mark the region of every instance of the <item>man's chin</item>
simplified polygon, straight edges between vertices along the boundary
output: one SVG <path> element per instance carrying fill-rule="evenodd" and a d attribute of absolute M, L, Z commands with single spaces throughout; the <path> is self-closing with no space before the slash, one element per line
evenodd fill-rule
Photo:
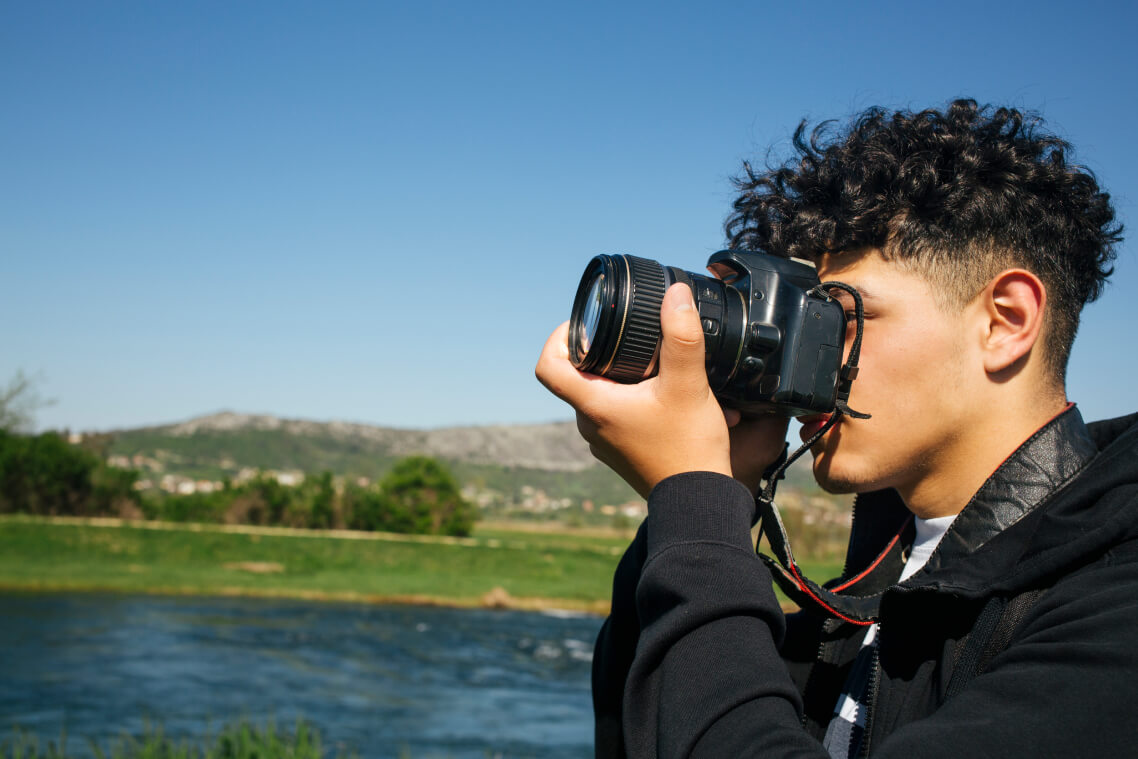
<path fill-rule="evenodd" d="M 840 495 L 863 492 L 874 489 L 871 483 L 864 482 L 851 472 L 845 471 L 839 466 L 835 466 L 834 457 L 823 451 L 815 453 L 813 465 L 813 475 L 820 488 L 829 494 Z"/>
<path fill-rule="evenodd" d="M 823 478 L 816 475 L 815 478 L 819 487 L 826 493 L 834 495 L 843 495 L 860 492 L 865 489 L 852 481 L 829 478 Z"/>

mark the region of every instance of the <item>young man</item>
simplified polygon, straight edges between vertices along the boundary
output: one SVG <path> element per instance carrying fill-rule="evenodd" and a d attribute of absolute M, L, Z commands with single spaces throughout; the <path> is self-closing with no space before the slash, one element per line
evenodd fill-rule
<path fill-rule="evenodd" d="M 566 324 L 551 335 L 536 369 L 539 380 L 576 408 L 579 427 L 597 455 L 648 497 L 649 515 L 615 573 L 612 613 L 599 637 L 593 665 L 598 757 L 799 757 L 1122 756 L 1138 749 L 1138 432 L 1138 415 L 1086 427 L 1064 392 L 1064 370 L 1082 306 L 1099 294 L 1121 235 L 1108 198 L 1089 173 L 1067 162 L 1067 144 L 1043 132 L 1039 120 L 958 100 L 942 111 L 863 113 L 845 132 L 796 132 L 797 159 L 761 174 L 748 169 L 727 228 L 730 246 L 815 260 L 821 280 L 844 280 L 861 291 L 866 317 L 860 367 L 848 405 L 872 418 L 843 417 L 812 449 L 816 479 L 832 493 L 858 493 L 845 574 L 824 589 L 782 578 L 803 610 L 784 619 L 771 588 L 772 575 L 749 544 L 759 477 L 781 450 L 786 421 L 771 417 L 747 420 L 721 409 L 706 384 L 701 327 L 684 285 L 673 286 L 663 299 L 660 374 L 636 385 L 621 385 L 577 372 L 567 360 Z M 825 416 L 803 419 L 803 440 L 821 428 Z"/>

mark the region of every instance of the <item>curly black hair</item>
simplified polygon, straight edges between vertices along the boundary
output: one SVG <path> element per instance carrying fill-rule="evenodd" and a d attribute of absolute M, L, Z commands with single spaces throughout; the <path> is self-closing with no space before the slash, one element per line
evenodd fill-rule
<path fill-rule="evenodd" d="M 837 130 L 833 121 L 823 122 L 808 133 L 806 120 L 794 132 L 795 157 L 759 173 L 745 162 L 743 175 L 734 181 L 741 192 L 725 225 L 729 246 L 812 260 L 823 254 L 878 248 L 886 258 L 907 264 L 935 285 L 941 305 L 965 304 L 1004 268 L 1022 267 L 1036 274 L 1047 288 L 1049 318 L 1044 339 L 1046 362 L 1061 383 L 1083 305 L 1101 295 L 1123 233 L 1107 193 L 1101 190 L 1092 172 L 1068 161 L 1071 145 L 1043 129 L 1042 117 L 1010 108 L 979 107 L 973 99 L 953 100 L 945 110 L 895 111 L 872 108 L 858 115 L 845 130 Z"/>

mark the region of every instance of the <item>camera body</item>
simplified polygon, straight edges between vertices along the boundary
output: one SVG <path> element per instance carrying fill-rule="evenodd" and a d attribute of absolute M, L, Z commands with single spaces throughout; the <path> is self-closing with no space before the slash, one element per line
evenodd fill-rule
<path fill-rule="evenodd" d="M 708 268 L 716 277 L 691 273 L 647 259 L 624 255 L 595 257 L 585 270 L 574 302 L 569 335 L 570 359 L 578 369 L 629 384 L 656 374 L 660 341 L 659 311 L 664 291 L 676 281 L 690 286 L 704 332 L 707 374 L 712 390 L 723 404 L 747 413 L 774 413 L 791 416 L 830 412 L 835 408 L 846 334 L 846 319 L 842 304 L 815 288 L 820 284 L 812 263 L 748 251 L 722 250 L 709 257 Z"/>

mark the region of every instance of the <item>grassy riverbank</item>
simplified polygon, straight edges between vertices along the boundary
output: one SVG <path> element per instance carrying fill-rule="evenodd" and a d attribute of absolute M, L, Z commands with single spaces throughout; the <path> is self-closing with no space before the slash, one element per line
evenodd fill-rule
<path fill-rule="evenodd" d="M 137 593 L 264 596 L 374 602 L 432 603 L 459 606 L 508 606 L 516 608 L 561 608 L 606 613 L 613 571 L 630 536 L 619 533 L 521 530 L 505 525 L 480 525 L 471 539 L 262 528 L 118 522 L 114 520 L 53 519 L 9 516 L 0 520 L 0 588 L 33 591 L 104 590 Z M 815 577 L 831 576 L 841 567 L 819 564 L 811 568 Z"/>

